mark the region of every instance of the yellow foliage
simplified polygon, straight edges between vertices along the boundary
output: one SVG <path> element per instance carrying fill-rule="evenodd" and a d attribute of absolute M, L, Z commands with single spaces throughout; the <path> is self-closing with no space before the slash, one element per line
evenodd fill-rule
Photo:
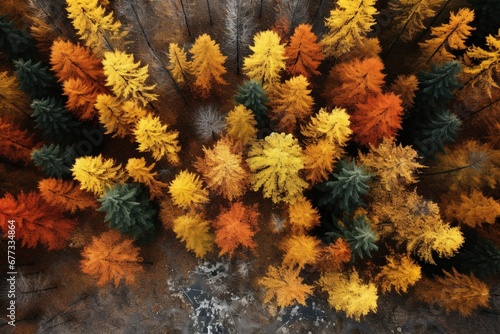
<path fill-rule="evenodd" d="M 263 302 L 269 303 L 275 296 L 278 306 L 283 307 L 291 306 L 296 302 L 303 305 L 306 305 L 306 299 L 313 291 L 313 287 L 302 283 L 302 279 L 299 277 L 300 269 L 283 266 L 277 268 L 273 266 L 269 266 L 267 273 L 267 275 L 259 280 L 259 284 L 266 288 L 266 294 Z"/>
<path fill-rule="evenodd" d="M 270 30 L 258 32 L 254 37 L 254 45 L 249 47 L 253 53 L 244 59 L 244 64 L 243 68 L 244 72 L 250 79 L 262 83 L 265 89 L 269 86 L 271 86 L 279 80 L 281 71 L 285 68 L 285 45 L 280 44 L 280 38 L 277 33 Z"/>
<path fill-rule="evenodd" d="M 227 134 L 234 139 L 238 140 L 244 145 L 250 144 L 257 139 L 257 128 L 256 130 L 257 123 L 251 110 L 246 108 L 244 105 L 239 104 L 232 109 L 226 116 Z"/>
<path fill-rule="evenodd" d="M 271 198 L 274 203 L 281 201 L 292 202 L 296 196 L 300 195 L 307 184 L 300 176 L 299 172 L 304 166 L 302 150 L 298 143 L 297 139 L 293 138 L 291 134 L 277 133 L 271 133 L 270 135 L 253 143 L 248 154 L 247 163 L 251 172 L 251 187 L 255 191 L 262 187 L 264 198 Z"/>
<path fill-rule="evenodd" d="M 187 54 L 184 48 L 179 47 L 178 43 L 169 43 L 169 51 L 168 55 L 169 63 L 167 68 L 170 72 L 177 83 L 183 83 L 187 82 L 187 76 L 189 72 L 191 66 L 190 62 L 188 62 L 187 58 Z"/>
<path fill-rule="evenodd" d="M 325 21 L 325 25 L 329 30 L 327 34 L 323 36 L 322 43 L 324 47 L 323 51 L 327 57 L 333 56 L 337 58 L 350 51 L 352 48 L 361 43 L 376 22 L 373 16 L 378 13 L 375 7 L 375 0 L 338 0 L 336 3 L 336 8 L 331 11 L 329 16 Z"/>
<path fill-rule="evenodd" d="M 140 152 L 151 152 L 154 159 L 158 162 L 161 158 L 166 157 L 170 163 L 175 164 L 179 163 L 178 153 L 181 149 L 178 142 L 178 131 L 167 131 L 168 126 L 161 123 L 159 117 L 153 117 L 150 113 L 145 117 L 141 118 L 138 122 L 134 131 L 135 139 L 139 145 L 138 150 Z"/>
<path fill-rule="evenodd" d="M 103 124 L 106 129 L 106 134 L 113 134 L 113 137 L 123 138 L 127 135 L 130 135 L 137 122 L 142 118 L 146 116 L 147 112 L 132 101 L 120 102 L 115 96 L 104 94 L 99 94 L 96 99 L 95 108 L 97 109 L 99 116 L 99 121 Z"/>
<path fill-rule="evenodd" d="M 322 290 L 328 293 L 328 301 L 331 306 L 338 311 L 344 311 L 347 316 L 359 321 L 362 316 L 366 315 L 370 312 L 376 312 L 377 308 L 377 302 L 378 298 L 376 285 L 372 283 L 364 284 L 359 277 L 358 273 L 355 271 L 348 276 L 346 274 L 334 272 L 327 272 L 322 274 L 318 283 Z"/>
<path fill-rule="evenodd" d="M 176 234 L 177 238 L 186 243 L 186 248 L 194 252 L 198 258 L 202 258 L 212 249 L 214 242 L 214 236 L 209 230 L 210 226 L 210 222 L 204 219 L 203 215 L 193 212 L 175 218 L 173 222 L 173 230 Z"/>
<path fill-rule="evenodd" d="M 415 94 L 418 88 L 418 78 L 414 75 L 399 75 L 396 79 L 391 85 L 391 91 L 400 97 L 401 101 L 402 101 L 402 105 L 405 109 L 409 109 L 413 106 L 414 102 Z"/>
<path fill-rule="evenodd" d="M 493 198 L 484 196 L 481 191 L 473 190 L 471 194 L 469 195 L 460 194 L 460 200 L 456 202 L 453 202 L 445 207 L 444 213 L 449 220 L 454 219 L 473 228 L 480 226 L 484 223 L 495 225 L 496 218 L 500 216 L 500 203 Z"/>
<path fill-rule="evenodd" d="M 396 292 L 407 292 L 407 288 L 415 284 L 421 277 L 421 267 L 412 260 L 409 255 L 404 255 L 392 256 L 386 256 L 387 263 L 383 266 L 381 271 L 376 278 L 380 283 L 381 292 L 390 292 L 393 287 Z"/>
<path fill-rule="evenodd" d="M 320 216 L 317 209 L 313 207 L 311 202 L 307 198 L 302 196 L 298 198 L 295 202 L 290 204 L 288 209 L 289 221 L 291 226 L 294 233 L 303 233 L 311 229 L 320 224 Z"/>
<path fill-rule="evenodd" d="M 243 166 L 244 161 L 241 153 L 237 148 L 234 142 L 223 136 L 215 145 L 212 149 L 203 148 L 204 154 L 203 158 L 198 157 L 195 166 L 198 172 L 202 174 L 203 178 L 209 189 L 231 201 L 241 196 L 246 192 L 249 182 L 249 173 Z"/>
<path fill-rule="evenodd" d="M 141 183 L 145 185 L 149 188 L 150 194 L 150 198 L 161 197 L 164 193 L 163 189 L 169 185 L 155 179 L 157 172 L 151 172 L 155 165 L 154 163 L 149 166 L 146 165 L 146 159 L 142 158 L 129 158 L 126 167 L 125 167 L 130 177 L 136 182 Z"/>
<path fill-rule="evenodd" d="M 339 159 L 343 153 L 343 148 L 338 149 L 335 145 L 328 142 L 327 139 L 320 139 L 319 141 L 306 145 L 304 152 L 304 168 L 305 178 L 312 184 L 316 184 L 328 179 L 329 175 L 333 170 L 335 160 Z"/>
<path fill-rule="evenodd" d="M 14 115 L 30 110 L 29 104 L 27 102 L 29 100 L 25 93 L 19 89 L 19 85 L 17 80 L 15 76 L 11 76 L 6 72 L 0 72 L 0 107 L 2 111 L 2 117 L 8 116 L 12 119 L 14 119 Z"/>
<path fill-rule="evenodd" d="M 202 97 L 209 97 L 213 81 L 220 85 L 224 85 L 228 83 L 221 77 L 227 72 L 223 64 L 227 58 L 220 52 L 220 46 L 206 34 L 203 34 L 196 39 L 195 42 L 189 52 L 192 54 L 192 61 L 190 62 L 191 73 L 196 77 L 195 84 L 196 88 L 200 90 Z"/>
<path fill-rule="evenodd" d="M 144 106 L 148 101 L 153 101 L 157 99 L 157 95 L 149 92 L 155 87 L 155 85 L 147 86 L 145 83 L 148 78 L 148 65 L 141 67 L 139 62 L 135 63 L 133 55 L 118 51 L 113 52 L 105 52 L 103 62 L 102 60 L 105 76 L 106 74 L 106 85 L 110 87 L 116 96 L 125 99 L 131 98 L 141 102 Z"/>
<path fill-rule="evenodd" d="M 83 190 L 87 190 L 92 192 L 97 196 L 103 195 L 107 187 L 112 187 L 115 183 L 120 183 L 124 181 L 124 173 L 120 165 L 116 166 L 113 159 L 104 159 L 101 154 L 95 157 L 90 156 L 80 157 L 76 159 L 74 164 L 71 169 L 74 179 L 80 182 L 80 188 Z"/>
<path fill-rule="evenodd" d="M 301 133 L 311 141 L 315 141 L 324 138 L 330 143 L 340 147 L 345 146 L 353 131 L 350 128 L 350 117 L 344 108 L 335 108 L 329 113 L 325 108 L 321 108 L 317 114 L 312 117 L 310 122 L 305 126 L 301 127 Z"/>
<path fill-rule="evenodd" d="M 208 191 L 203 186 L 202 182 L 196 174 L 184 170 L 180 172 L 170 184 L 169 187 L 169 191 L 172 197 L 173 202 L 178 206 L 186 209 L 192 207 L 208 202 Z"/>
<path fill-rule="evenodd" d="M 304 268 L 306 264 L 315 264 L 319 260 L 320 250 L 320 241 L 314 237 L 300 234 L 298 235 L 294 235 L 287 237 L 281 242 L 280 247 L 285 253 L 282 264 L 284 265 L 292 267 L 297 265 L 299 269 Z"/>

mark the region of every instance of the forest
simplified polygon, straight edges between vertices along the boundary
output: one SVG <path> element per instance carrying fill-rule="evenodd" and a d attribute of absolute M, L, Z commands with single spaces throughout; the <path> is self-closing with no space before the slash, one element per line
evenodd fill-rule
<path fill-rule="evenodd" d="M 0 261 L 3 279 L 0 285 L 0 333 L 500 333 L 500 195 L 497 189 L 500 175 L 500 0 L 2 0 L 0 15 Z"/>

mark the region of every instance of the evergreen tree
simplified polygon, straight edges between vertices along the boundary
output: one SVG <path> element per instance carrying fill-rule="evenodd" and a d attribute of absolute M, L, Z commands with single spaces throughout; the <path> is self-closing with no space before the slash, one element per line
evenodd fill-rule
<path fill-rule="evenodd" d="M 468 238 L 464 248 L 460 251 L 456 257 L 459 261 L 460 270 L 467 272 L 471 272 L 479 278 L 485 278 L 488 276 L 496 275 L 500 273 L 500 248 L 491 241 L 487 239 L 481 239 L 473 237 L 470 243 Z"/>
<path fill-rule="evenodd" d="M 447 110 L 440 110 L 428 120 L 420 122 L 417 126 L 417 132 L 415 136 L 415 145 L 419 152 L 428 157 L 433 156 L 436 151 L 443 151 L 444 146 L 447 142 L 451 142 L 455 141 L 459 129 L 461 125 L 460 119 L 454 114 Z"/>
<path fill-rule="evenodd" d="M 66 110 L 61 102 L 53 97 L 42 99 L 34 100 L 31 105 L 34 111 L 31 116 L 36 122 L 36 128 L 40 129 L 47 140 L 53 140 L 58 142 L 65 141 L 69 141 L 79 135 L 80 131 L 81 123 L 74 119 L 72 115 Z"/>
<path fill-rule="evenodd" d="M 123 234 L 127 234 L 134 238 L 137 238 L 144 235 L 152 230 L 154 226 L 154 218 L 156 214 L 156 210 L 152 205 L 148 191 L 137 183 L 126 183 L 124 184 L 116 184 L 112 187 L 107 189 L 103 195 L 98 201 L 101 203 L 101 207 L 96 211 L 106 212 L 105 221 L 109 223 L 110 227 L 118 229 Z"/>
<path fill-rule="evenodd" d="M 371 258 L 371 251 L 377 251 L 378 247 L 375 243 L 377 237 L 364 215 L 361 215 L 356 217 L 351 221 L 344 222 L 344 226 L 340 226 L 340 234 L 333 232 L 328 232 L 326 236 L 337 236 L 341 237 L 349 243 L 352 253 L 352 260 L 355 260 L 357 256 L 362 259 L 364 254 Z"/>
<path fill-rule="evenodd" d="M 265 128 L 269 126 L 269 118 L 267 114 L 268 108 L 264 105 L 270 102 L 265 90 L 262 87 L 261 83 L 253 80 L 247 80 L 242 85 L 238 86 L 238 90 L 235 96 L 235 101 L 240 104 L 242 104 L 253 112 L 258 128 L 261 129 Z"/>
<path fill-rule="evenodd" d="M 339 172 L 332 175 L 334 179 L 316 187 L 325 193 L 320 199 L 318 203 L 321 206 L 331 206 L 334 208 L 349 212 L 353 212 L 357 207 L 365 205 L 360 195 L 367 194 L 369 188 L 368 183 L 371 179 L 372 175 L 368 174 L 363 165 L 357 166 L 354 161 L 348 163 L 341 159 L 336 169 Z"/>
<path fill-rule="evenodd" d="M 57 89 L 55 77 L 49 71 L 48 67 L 43 65 L 41 62 L 33 63 L 31 59 L 27 60 L 20 59 L 13 62 L 15 64 L 17 77 L 20 84 L 20 88 L 26 92 L 33 99 L 43 97 L 52 93 L 54 89 Z"/>
<path fill-rule="evenodd" d="M 6 16 L 0 15 L 0 53 L 4 54 L 8 59 L 16 59 L 24 57 L 29 58 L 34 49 L 35 42 L 31 36 L 24 31 L 14 28 L 12 23 Z"/>
<path fill-rule="evenodd" d="M 54 144 L 50 144 L 49 146 L 45 145 L 38 149 L 32 150 L 31 156 L 35 165 L 41 168 L 44 173 L 48 176 L 58 178 L 67 179 L 71 178 L 71 168 L 76 158 L 76 153 L 73 146 L 70 146 L 63 149 L 61 146 Z"/>

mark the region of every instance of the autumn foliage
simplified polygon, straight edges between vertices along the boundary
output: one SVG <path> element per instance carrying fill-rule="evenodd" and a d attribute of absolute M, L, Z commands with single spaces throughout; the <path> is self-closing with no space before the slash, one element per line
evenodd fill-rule
<path fill-rule="evenodd" d="M 67 181 L 53 178 L 49 178 L 38 181 L 38 188 L 45 201 L 55 207 L 63 207 L 67 211 L 73 213 L 78 210 L 91 209 L 97 209 L 97 203 L 92 195 L 87 192 L 80 190 L 79 186 L 73 181 Z"/>
<path fill-rule="evenodd" d="M 4 157 L 12 161 L 20 161 L 27 165 L 31 160 L 31 152 L 35 147 L 34 137 L 26 131 L 18 128 L 12 123 L 6 119 L 0 117 L 0 139 L 3 145 L 0 145 L 0 156 Z"/>
<path fill-rule="evenodd" d="M 321 74 L 317 69 L 324 57 L 322 50 L 322 43 L 317 41 L 317 37 L 311 30 L 313 26 L 306 24 L 301 24 L 296 27 L 293 35 L 291 36 L 289 45 L 285 48 L 286 66 L 286 70 L 292 75 L 302 75 L 308 79 L 315 75 Z"/>

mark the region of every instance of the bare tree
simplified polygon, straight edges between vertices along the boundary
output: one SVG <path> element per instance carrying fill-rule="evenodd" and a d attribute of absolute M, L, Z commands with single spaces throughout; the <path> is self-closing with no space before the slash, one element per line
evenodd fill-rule
<path fill-rule="evenodd" d="M 240 74 L 241 63 L 243 56 L 244 48 L 251 43 L 252 35 L 254 29 L 253 12 L 250 1 L 244 0 L 228 0 L 226 6 L 226 34 L 227 38 L 225 42 L 225 45 L 228 51 L 228 54 L 234 57 L 236 65 L 236 73 Z"/>

